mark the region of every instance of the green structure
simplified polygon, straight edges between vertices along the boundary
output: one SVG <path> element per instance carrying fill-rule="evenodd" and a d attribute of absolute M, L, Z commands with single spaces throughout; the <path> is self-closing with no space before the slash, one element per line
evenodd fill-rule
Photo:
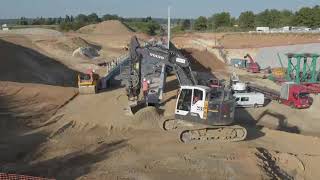
<path fill-rule="evenodd" d="M 288 67 L 287 71 L 286 80 L 296 82 L 294 83 L 300 84 L 301 82 L 305 82 L 316 83 L 318 80 L 318 74 L 319 72 L 317 70 L 318 60 L 320 56 L 320 55 L 316 54 L 298 54 L 288 53 L 290 54 L 286 54 L 288 58 Z"/>

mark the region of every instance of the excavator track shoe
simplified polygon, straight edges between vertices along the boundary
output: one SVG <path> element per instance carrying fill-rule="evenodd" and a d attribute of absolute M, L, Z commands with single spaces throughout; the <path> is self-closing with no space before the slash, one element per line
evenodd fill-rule
<path fill-rule="evenodd" d="M 233 142 L 242 141 L 246 138 L 247 134 L 247 133 L 246 129 L 240 126 L 234 126 L 216 127 L 212 126 L 214 127 L 202 128 L 204 129 L 185 130 L 180 133 L 180 141 L 184 143 L 201 143 L 220 142 Z"/>

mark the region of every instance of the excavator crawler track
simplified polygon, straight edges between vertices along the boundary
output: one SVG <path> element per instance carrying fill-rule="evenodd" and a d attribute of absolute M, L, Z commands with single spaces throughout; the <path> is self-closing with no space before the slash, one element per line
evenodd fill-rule
<path fill-rule="evenodd" d="M 184 143 L 201 143 L 220 142 L 234 142 L 241 141 L 245 140 L 247 133 L 246 129 L 240 126 L 223 126 L 217 127 L 214 126 L 210 127 L 201 129 L 185 130 L 180 133 L 180 141 Z"/>
<path fill-rule="evenodd" d="M 181 120 L 173 119 L 166 119 L 168 120 L 164 120 L 162 124 L 162 128 L 167 131 L 178 131 L 179 133 L 180 141 L 184 143 L 201 143 L 224 142 L 234 142 L 246 140 L 245 139 L 247 135 L 247 132 L 245 128 L 237 125 L 229 126 L 210 126 L 199 124 L 195 124 L 191 122 Z"/>

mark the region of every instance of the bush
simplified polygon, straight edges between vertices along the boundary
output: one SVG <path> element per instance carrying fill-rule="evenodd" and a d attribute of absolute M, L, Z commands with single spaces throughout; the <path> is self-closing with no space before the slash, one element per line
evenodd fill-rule
<path fill-rule="evenodd" d="M 182 33 L 186 30 L 182 27 L 184 26 L 177 25 L 179 26 L 176 26 L 171 29 L 172 33 Z"/>
<path fill-rule="evenodd" d="M 75 31 L 87 25 L 86 23 L 80 22 L 64 22 L 59 25 L 59 29 L 62 31 L 71 31 L 71 30 Z"/>
<path fill-rule="evenodd" d="M 157 23 L 153 21 L 147 21 L 149 22 L 142 21 L 138 21 L 140 22 L 126 22 L 127 25 L 136 31 L 145 33 L 149 35 L 155 35 L 158 30 L 160 30 L 160 25 Z"/>

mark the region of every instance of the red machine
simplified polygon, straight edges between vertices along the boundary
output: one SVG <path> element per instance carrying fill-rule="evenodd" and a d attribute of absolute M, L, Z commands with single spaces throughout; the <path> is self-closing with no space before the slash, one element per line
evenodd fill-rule
<path fill-rule="evenodd" d="M 280 93 L 272 90 L 268 90 L 268 89 L 264 87 L 260 87 L 255 85 L 249 84 L 249 88 L 250 90 L 263 93 L 267 97 L 273 100 L 275 100 L 279 102 L 289 106 L 293 108 L 301 109 L 310 107 L 312 103 L 312 99 L 310 98 L 308 89 L 305 86 L 292 83 L 293 82 L 287 82 L 282 84 Z"/>
<path fill-rule="evenodd" d="M 311 105 L 312 101 L 309 95 L 309 93 L 308 89 L 304 86 L 288 82 L 282 85 L 280 95 L 280 102 L 287 105 L 293 107 L 291 108 L 296 108 L 300 109 L 305 108 L 309 108 Z"/>
<path fill-rule="evenodd" d="M 254 61 L 252 57 L 248 54 L 245 56 L 244 57 L 244 58 L 248 58 L 249 60 L 249 62 L 248 62 L 246 67 L 248 72 L 255 73 L 259 73 L 260 71 L 260 67 L 258 63 Z"/>
<path fill-rule="evenodd" d="M 318 83 L 303 83 L 302 85 L 306 88 L 309 93 L 314 94 L 319 94 L 320 92 L 320 84 Z"/>

